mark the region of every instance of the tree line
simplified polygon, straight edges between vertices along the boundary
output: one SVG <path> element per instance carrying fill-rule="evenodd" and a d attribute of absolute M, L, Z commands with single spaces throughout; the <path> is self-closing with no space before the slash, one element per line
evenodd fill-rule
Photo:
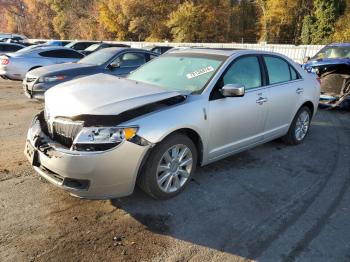
<path fill-rule="evenodd" d="M 324 44 L 337 41 L 350 41 L 350 0 L 174 0 L 170 1 L 162 0 L 16 0 L 0 0 L 0 31 L 24 34 L 31 38 L 91 39 L 102 40 L 143 41 L 209 42 L 246 42 L 253 43 L 258 42 L 300 44 Z"/>

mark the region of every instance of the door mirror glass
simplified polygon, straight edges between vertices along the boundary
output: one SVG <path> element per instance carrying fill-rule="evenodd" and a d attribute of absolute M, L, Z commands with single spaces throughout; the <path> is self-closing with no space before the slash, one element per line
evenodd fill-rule
<path fill-rule="evenodd" d="M 305 56 L 307 57 L 304 57 L 303 62 L 306 63 L 311 59 L 309 56 Z"/>
<path fill-rule="evenodd" d="M 111 71 L 112 70 L 122 67 L 121 66 L 119 61 L 116 61 L 112 62 L 111 65 L 110 63 L 108 67 Z"/>
<path fill-rule="evenodd" d="M 225 84 L 221 90 L 220 89 L 221 94 L 225 97 L 240 97 L 244 96 L 245 92 L 245 88 L 244 85 L 238 84 Z"/>

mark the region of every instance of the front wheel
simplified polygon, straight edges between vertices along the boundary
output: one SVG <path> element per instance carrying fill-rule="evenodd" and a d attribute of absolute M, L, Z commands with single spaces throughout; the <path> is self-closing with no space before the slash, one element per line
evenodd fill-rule
<path fill-rule="evenodd" d="M 167 199 L 173 197 L 183 191 L 190 180 L 195 170 L 197 163 L 197 152 L 196 147 L 191 139 L 182 134 L 174 134 L 167 138 L 155 147 L 153 148 L 138 180 L 138 184 L 142 189 L 144 191 L 152 197 L 156 199 Z"/>
<path fill-rule="evenodd" d="M 304 106 L 299 109 L 299 110 L 295 116 L 289 129 L 287 134 L 283 137 L 283 140 L 288 144 L 293 145 L 297 145 L 302 143 L 307 135 L 310 127 L 312 114 L 309 108 L 305 106 Z"/>

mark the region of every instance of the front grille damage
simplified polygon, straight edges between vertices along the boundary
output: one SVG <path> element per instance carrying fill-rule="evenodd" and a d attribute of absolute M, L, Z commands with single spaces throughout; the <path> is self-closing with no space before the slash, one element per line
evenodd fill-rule
<path fill-rule="evenodd" d="M 138 107 L 121 113 L 117 115 L 79 115 L 71 118 L 63 117 L 56 117 L 52 123 L 47 119 L 45 117 L 44 110 L 38 116 L 38 118 L 42 131 L 54 141 L 62 145 L 67 148 L 71 148 L 76 137 L 82 129 L 83 127 L 100 126 L 115 126 L 127 121 L 152 112 L 160 110 L 163 108 L 179 104 L 185 100 L 187 96 L 179 95 L 173 97 Z"/>

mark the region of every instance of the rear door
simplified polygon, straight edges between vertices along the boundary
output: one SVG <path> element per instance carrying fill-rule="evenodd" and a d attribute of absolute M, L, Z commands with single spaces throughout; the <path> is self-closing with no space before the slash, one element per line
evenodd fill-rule
<path fill-rule="evenodd" d="M 266 66 L 269 95 L 269 114 L 266 123 L 266 128 L 265 138 L 270 138 L 278 137 L 286 133 L 293 118 L 301 103 L 302 95 L 304 91 L 302 82 L 303 80 L 299 74 L 289 62 L 278 56 L 268 55 L 263 55 L 264 61 Z"/>
<path fill-rule="evenodd" d="M 210 124 L 209 131 L 209 159 L 213 160 L 233 153 L 255 144 L 262 140 L 266 118 L 268 110 L 267 104 L 268 100 L 267 88 L 264 85 L 265 82 L 260 59 L 255 55 L 248 55 L 236 59 L 227 69 L 213 90 L 210 96 L 208 115 L 208 120 Z M 246 90 L 244 97 L 223 97 L 219 91 L 225 84 L 241 84 L 245 86 Z"/>

